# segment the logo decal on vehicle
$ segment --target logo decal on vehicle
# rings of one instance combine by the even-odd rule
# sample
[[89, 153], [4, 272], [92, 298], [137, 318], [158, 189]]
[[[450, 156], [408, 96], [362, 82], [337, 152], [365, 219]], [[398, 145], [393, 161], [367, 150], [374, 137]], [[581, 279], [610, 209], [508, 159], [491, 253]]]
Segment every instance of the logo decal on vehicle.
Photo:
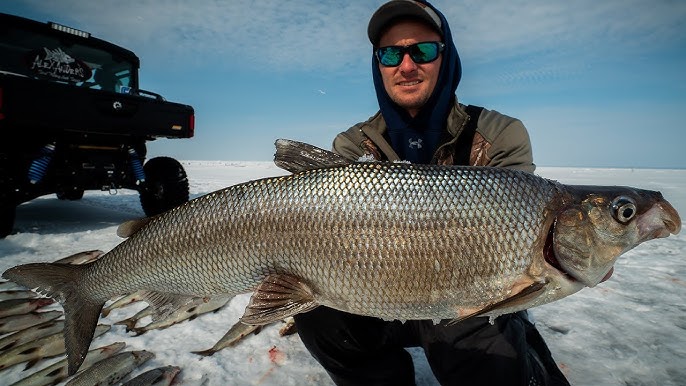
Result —
[[92, 72], [89, 66], [80, 60], [73, 58], [60, 48], [50, 49], [43, 46], [42, 50], [31, 51], [27, 56], [27, 62], [30, 70], [39, 75], [46, 76], [54, 79], [75, 82], [82, 82], [87, 80], [92, 76]]

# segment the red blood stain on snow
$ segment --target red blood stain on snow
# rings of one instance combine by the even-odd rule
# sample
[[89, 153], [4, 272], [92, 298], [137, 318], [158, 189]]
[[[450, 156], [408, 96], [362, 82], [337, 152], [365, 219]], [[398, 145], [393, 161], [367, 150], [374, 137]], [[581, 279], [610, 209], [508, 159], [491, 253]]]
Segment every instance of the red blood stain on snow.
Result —
[[268, 355], [272, 365], [257, 381], [255, 384], [260, 385], [264, 383], [266, 379], [270, 377], [277, 367], [282, 365], [286, 359], [286, 354], [279, 350], [274, 346], [268, 350]]
[[271, 362], [277, 365], [282, 365], [286, 359], [286, 354], [279, 350], [278, 350], [276, 346], [273, 346], [268, 352], [269, 358]]

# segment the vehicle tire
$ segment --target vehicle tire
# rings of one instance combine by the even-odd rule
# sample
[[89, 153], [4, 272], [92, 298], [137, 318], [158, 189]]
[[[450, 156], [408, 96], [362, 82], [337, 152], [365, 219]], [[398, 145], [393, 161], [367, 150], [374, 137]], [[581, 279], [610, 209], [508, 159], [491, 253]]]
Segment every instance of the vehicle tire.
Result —
[[57, 192], [56, 195], [58, 199], [63, 200], [76, 201], [82, 199], [84, 194], [84, 190], [82, 189], [76, 189], [72, 190], [60, 192]]
[[143, 168], [146, 178], [140, 190], [140, 199], [143, 210], [147, 216], [153, 216], [162, 213], [186, 202], [189, 198], [189, 184], [186, 173], [182, 165], [175, 159], [168, 157], [155, 157], [146, 162]]
[[13, 228], [15, 220], [16, 211], [16, 207], [12, 206], [0, 206], [0, 238], [4, 238], [12, 233]]

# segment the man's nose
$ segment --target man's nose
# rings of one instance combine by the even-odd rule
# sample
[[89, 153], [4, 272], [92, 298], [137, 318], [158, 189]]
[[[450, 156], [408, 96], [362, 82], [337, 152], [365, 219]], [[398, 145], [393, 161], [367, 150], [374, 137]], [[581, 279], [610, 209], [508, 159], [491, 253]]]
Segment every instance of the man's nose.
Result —
[[408, 52], [403, 55], [403, 59], [400, 65], [400, 69], [403, 73], [407, 73], [415, 71], [417, 69], [417, 65], [411, 58]]

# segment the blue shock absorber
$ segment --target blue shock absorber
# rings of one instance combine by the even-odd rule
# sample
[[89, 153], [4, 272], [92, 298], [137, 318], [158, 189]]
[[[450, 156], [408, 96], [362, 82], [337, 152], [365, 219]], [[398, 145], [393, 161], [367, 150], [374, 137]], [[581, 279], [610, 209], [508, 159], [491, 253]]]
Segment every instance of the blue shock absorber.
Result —
[[29, 180], [31, 184], [37, 184], [44, 178], [47, 173], [48, 168], [51, 162], [56, 148], [55, 144], [51, 143], [47, 144], [41, 149], [40, 154], [37, 158], [33, 160], [29, 168], [28, 175]]
[[130, 158], [131, 165], [133, 173], [136, 179], [140, 182], [145, 182], [145, 175], [142, 164], [140, 158], [137, 153], [133, 148], [129, 148], [128, 151]]

